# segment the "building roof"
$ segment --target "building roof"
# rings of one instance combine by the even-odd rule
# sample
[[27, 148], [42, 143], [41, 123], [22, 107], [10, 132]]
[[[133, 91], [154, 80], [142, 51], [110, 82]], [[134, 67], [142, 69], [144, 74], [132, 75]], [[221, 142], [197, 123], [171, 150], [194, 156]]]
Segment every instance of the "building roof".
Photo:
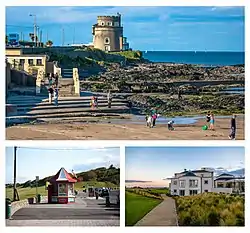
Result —
[[53, 178], [52, 176], [51, 182], [65, 181], [70, 182], [77, 182], [77, 179], [73, 178], [64, 168], [61, 168]]
[[218, 176], [219, 177], [225, 176], [230, 177], [234, 177], [234, 175], [225, 173], [223, 173]]
[[180, 177], [184, 177], [191, 176], [196, 177], [196, 175], [191, 171], [186, 171], [184, 175]]

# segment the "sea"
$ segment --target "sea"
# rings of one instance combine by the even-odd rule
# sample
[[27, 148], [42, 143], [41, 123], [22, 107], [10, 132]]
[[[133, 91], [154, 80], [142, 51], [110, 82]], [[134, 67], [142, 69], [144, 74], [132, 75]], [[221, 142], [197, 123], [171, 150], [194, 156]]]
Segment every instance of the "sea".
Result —
[[240, 65], [244, 65], [245, 63], [245, 53], [243, 52], [214, 52], [206, 51], [208, 52], [198, 51], [147, 51], [143, 51], [143, 57], [153, 62], [172, 63], [176, 63], [191, 64], [203, 66], [219, 66]]

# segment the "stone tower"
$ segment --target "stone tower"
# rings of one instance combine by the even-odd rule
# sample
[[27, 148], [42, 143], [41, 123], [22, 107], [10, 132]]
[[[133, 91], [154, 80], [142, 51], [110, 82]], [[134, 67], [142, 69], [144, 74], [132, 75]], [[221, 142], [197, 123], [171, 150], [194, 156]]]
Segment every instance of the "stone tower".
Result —
[[97, 19], [97, 24], [93, 25], [92, 28], [93, 40], [94, 48], [96, 48], [100, 49], [104, 51], [113, 51], [113, 52], [122, 50], [123, 32], [123, 28], [121, 24], [121, 16], [118, 12], [116, 16], [98, 16]]

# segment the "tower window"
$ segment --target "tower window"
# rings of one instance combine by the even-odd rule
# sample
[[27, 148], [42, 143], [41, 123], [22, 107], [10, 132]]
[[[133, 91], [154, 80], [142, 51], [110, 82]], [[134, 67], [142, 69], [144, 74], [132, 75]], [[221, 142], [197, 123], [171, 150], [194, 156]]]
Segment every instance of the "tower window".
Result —
[[112, 26], [112, 22], [107, 22], [108, 27], [109, 26]]
[[104, 44], [110, 44], [110, 39], [107, 37], [105, 37], [104, 42]]
[[102, 21], [101, 24], [103, 26], [106, 24]]

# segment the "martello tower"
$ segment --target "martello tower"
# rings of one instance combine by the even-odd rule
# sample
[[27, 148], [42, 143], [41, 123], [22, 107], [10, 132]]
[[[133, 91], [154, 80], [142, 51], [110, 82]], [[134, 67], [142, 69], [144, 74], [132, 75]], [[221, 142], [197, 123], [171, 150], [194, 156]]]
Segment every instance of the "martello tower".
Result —
[[92, 27], [93, 40], [94, 48], [96, 48], [100, 49], [104, 51], [119, 51], [123, 50], [123, 40], [124, 42], [123, 33], [123, 28], [121, 24], [121, 16], [118, 12], [116, 16], [98, 16], [97, 19], [97, 24], [94, 24]]

